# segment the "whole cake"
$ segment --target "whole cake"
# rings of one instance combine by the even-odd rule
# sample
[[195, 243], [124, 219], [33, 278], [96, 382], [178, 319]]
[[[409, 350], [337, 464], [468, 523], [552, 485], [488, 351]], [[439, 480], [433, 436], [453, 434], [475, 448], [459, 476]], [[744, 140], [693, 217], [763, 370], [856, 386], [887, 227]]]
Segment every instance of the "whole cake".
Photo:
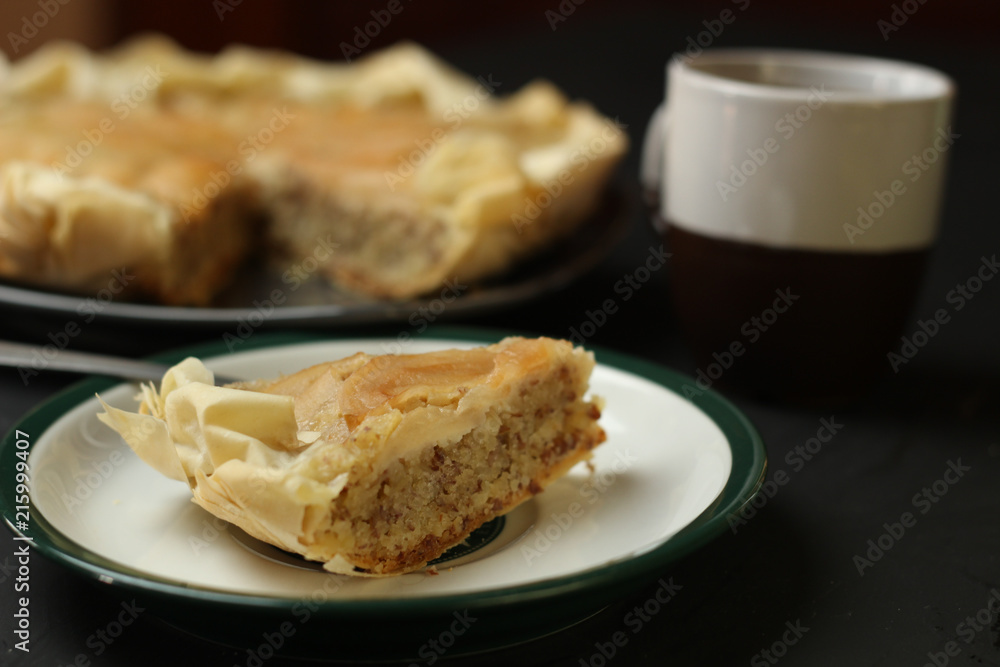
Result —
[[414, 44], [402, 44], [349, 64], [320, 63], [286, 53], [233, 47], [214, 57], [191, 53], [162, 38], [148, 37], [102, 55], [68, 44], [50, 45], [11, 65], [0, 59], [0, 278], [89, 294], [106, 286], [112, 270], [134, 275], [125, 295], [170, 304], [207, 305], [232, 279], [235, 269], [255, 253], [284, 257], [283, 266], [305, 257], [323, 258], [318, 272], [345, 289], [378, 298], [407, 298], [429, 292], [451, 280], [467, 283], [503, 271], [518, 259], [570, 233], [594, 209], [607, 178], [627, 147], [624, 131], [584, 103], [570, 103], [552, 85], [539, 81], [502, 97], [503, 81], [463, 75]]
[[486, 347], [411, 355], [355, 356], [310, 367], [285, 377], [216, 387], [211, 372], [197, 359], [189, 358], [166, 372], [159, 390], [145, 385], [138, 414], [107, 406], [100, 419], [117, 431], [142, 459], [165, 475], [190, 485], [195, 503], [260, 539], [323, 564], [331, 572], [372, 576], [396, 574], [418, 569], [461, 541], [483, 523], [512, 509], [587, 457], [604, 439], [598, 403], [584, 399], [594, 362], [592, 354], [561, 340], [510, 338]]

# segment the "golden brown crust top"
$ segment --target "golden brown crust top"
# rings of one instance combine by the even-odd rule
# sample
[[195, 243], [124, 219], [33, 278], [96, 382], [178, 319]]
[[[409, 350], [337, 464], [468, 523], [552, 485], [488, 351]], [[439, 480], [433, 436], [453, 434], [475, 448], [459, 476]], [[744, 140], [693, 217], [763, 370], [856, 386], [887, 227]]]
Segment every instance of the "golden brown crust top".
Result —
[[[510, 338], [485, 348], [433, 352], [428, 354], [375, 357], [363, 354], [315, 366], [274, 381], [256, 381], [232, 387], [213, 387], [213, 376], [197, 359], [189, 358], [166, 373], [159, 389], [144, 387], [139, 415], [105, 405], [101, 420], [117, 431], [142, 459], [165, 475], [189, 484], [195, 501], [256, 536], [295, 552], [305, 553], [328, 524], [332, 503], [349, 482], [418, 456], [428, 448], [452, 446], [473, 430], [482, 427], [494, 408], [518, 397], [513, 392], [554, 374], [567, 379], [581, 397], [594, 362], [592, 355], [563, 340]], [[343, 563], [333, 558], [327, 567], [350, 571]]]
[[512, 378], [536, 374], [558, 358], [573, 353], [569, 342], [543, 338], [535, 339], [509, 338], [490, 347], [462, 350], [456, 349], [409, 355], [370, 355], [359, 353], [342, 360], [320, 364], [270, 382], [260, 381], [245, 386], [259, 392], [292, 396], [296, 403], [296, 417], [300, 424], [318, 424], [316, 413], [341, 415], [351, 433], [368, 418], [394, 411], [405, 413], [421, 407], [454, 406], [476, 386], [480, 392], [496, 391]]
[[[356, 221], [412, 221], [412, 264], [374, 252], [352, 264], [343, 255], [330, 271], [340, 284], [378, 297], [405, 298], [429, 291], [449, 278], [472, 280], [500, 270], [538, 246], [565, 233], [591, 209], [610, 171], [625, 151], [628, 139], [619, 127], [584, 103], [571, 103], [550, 84], [538, 81], [499, 99], [488, 84], [462, 74], [414, 44], [401, 44], [350, 64], [320, 63], [288, 54], [235, 47], [215, 56], [194, 54], [160, 38], [146, 38], [104, 55], [66, 44], [49, 46], [0, 71], [0, 275], [52, 286], [87, 290], [113, 267], [142, 265], [169, 285], [184, 250], [179, 240], [190, 227], [204, 224], [227, 197], [257, 202], [265, 216], [273, 216], [272, 237], [297, 252], [315, 242], [339, 216]], [[125, 225], [142, 228], [139, 241], [122, 251], [113, 236]], [[84, 245], [105, 249], [78, 263]], [[172, 303], [183, 297], [165, 288], [157, 298]], [[141, 198], [145, 215], [135, 217], [133, 199]], [[549, 196], [554, 182], [563, 194]], [[305, 200], [303, 208], [281, 208]], [[86, 199], [85, 209], [71, 202]]]

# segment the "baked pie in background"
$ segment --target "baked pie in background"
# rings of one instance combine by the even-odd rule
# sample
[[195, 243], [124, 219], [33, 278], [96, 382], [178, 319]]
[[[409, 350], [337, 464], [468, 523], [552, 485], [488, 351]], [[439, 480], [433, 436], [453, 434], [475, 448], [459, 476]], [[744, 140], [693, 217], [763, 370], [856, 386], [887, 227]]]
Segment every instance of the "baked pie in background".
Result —
[[318, 272], [347, 291], [384, 299], [410, 298], [438, 288], [450, 279], [465, 283], [502, 272], [519, 259], [569, 234], [594, 210], [612, 170], [626, 150], [627, 138], [618, 126], [583, 103], [571, 103], [552, 85], [538, 81], [508, 95], [493, 96], [489, 82], [462, 75], [417, 45], [404, 43], [349, 64], [321, 63], [285, 53], [233, 47], [213, 57], [189, 52], [160, 37], [147, 37], [101, 55], [70, 44], [52, 44], [13, 64], [0, 63], [0, 278], [61, 291], [92, 293], [105, 285], [113, 269], [134, 274], [126, 297], [173, 305], [208, 305], [247, 261], [293, 262], [323, 247], [334, 248]]

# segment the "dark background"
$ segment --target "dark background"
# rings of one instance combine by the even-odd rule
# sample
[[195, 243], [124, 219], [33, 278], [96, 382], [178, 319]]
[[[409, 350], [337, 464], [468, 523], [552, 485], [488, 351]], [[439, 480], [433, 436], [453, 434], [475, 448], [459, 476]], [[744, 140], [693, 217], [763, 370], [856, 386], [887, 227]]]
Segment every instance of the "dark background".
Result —
[[[810, 630], [780, 660], [781, 665], [924, 665], [951, 640], [961, 649], [951, 665], [1000, 665], [1000, 606], [995, 605], [990, 624], [966, 643], [958, 625], [987, 605], [992, 590], [1000, 589], [1000, 281], [991, 282], [896, 375], [888, 375], [856, 405], [835, 412], [798, 409], [726, 393], [750, 416], [767, 443], [772, 472], [789, 469], [784, 455], [815, 435], [822, 418], [835, 417], [845, 428], [734, 536], [728, 534], [663, 573], [685, 588], [607, 664], [626, 665], [766, 664], [758, 653], [780, 638], [787, 622], [799, 621]], [[402, 0], [405, 8], [365, 51], [405, 38], [419, 40], [471, 75], [492, 75], [508, 91], [541, 76], [626, 123], [634, 146], [618, 177], [634, 203], [632, 232], [601, 266], [570, 289], [529, 304], [464, 322], [564, 337], [612, 292], [612, 285], [640, 263], [656, 239], [636, 195], [638, 151], [647, 120], [663, 93], [663, 64], [731, 3], [584, 2], [552, 30], [544, 12], [558, 9], [559, 2], [453, 3]], [[1000, 251], [996, 208], [1000, 64], [1000, 2], [928, 0], [885, 40], [876, 23], [892, 14], [894, 2], [801, 3], [752, 1], [712, 46], [781, 46], [861, 53], [915, 61], [941, 69], [957, 80], [959, 94], [954, 127], [961, 136], [953, 148], [941, 229], [908, 330], [944, 305], [947, 292], [973, 275], [982, 258]], [[211, 2], [121, 2], [112, 2], [101, 42], [114, 42], [139, 30], [163, 30], [191, 48], [214, 50], [233, 41], [289, 48], [312, 56], [339, 59], [340, 49], [383, 3], [243, 1], [220, 20]], [[117, 613], [120, 601], [38, 557], [32, 560], [33, 653], [11, 652], [12, 581], [0, 570], [0, 665], [59, 665], [86, 650], [85, 639]], [[589, 340], [694, 374], [696, 366], [671, 317], [665, 275], [657, 275]], [[640, 590], [622, 590], [621, 601], [574, 628], [536, 642], [457, 663], [577, 665], [623, 626], [623, 616], [657, 589], [655, 582]], [[93, 665], [243, 664], [239, 651], [189, 638], [145, 615]], [[911, 506], [911, 498], [958, 459], [972, 468], [879, 563], [859, 577], [852, 558]], [[219, 330], [92, 332], [78, 339], [81, 347], [140, 354], [219, 337]], [[7, 431], [29, 408], [72, 380], [55, 374], [35, 379], [26, 389], [13, 370], [0, 369], [0, 430]], [[0, 316], [0, 336], [41, 343], [53, 322], [27, 311], [4, 310]], [[0, 563], [9, 568], [13, 545], [0, 539]], [[267, 665], [294, 664], [275, 657]], [[395, 336], [398, 326], [378, 331]]]

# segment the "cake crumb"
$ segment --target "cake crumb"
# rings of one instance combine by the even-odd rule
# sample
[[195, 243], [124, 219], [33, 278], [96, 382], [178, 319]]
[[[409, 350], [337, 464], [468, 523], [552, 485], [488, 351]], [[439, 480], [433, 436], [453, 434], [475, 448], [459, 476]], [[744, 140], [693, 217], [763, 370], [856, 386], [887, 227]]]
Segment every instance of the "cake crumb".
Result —
[[439, 574], [438, 570], [437, 570], [436, 566], [430, 566], [425, 569], [426, 574], [430, 576], [438, 576]]

